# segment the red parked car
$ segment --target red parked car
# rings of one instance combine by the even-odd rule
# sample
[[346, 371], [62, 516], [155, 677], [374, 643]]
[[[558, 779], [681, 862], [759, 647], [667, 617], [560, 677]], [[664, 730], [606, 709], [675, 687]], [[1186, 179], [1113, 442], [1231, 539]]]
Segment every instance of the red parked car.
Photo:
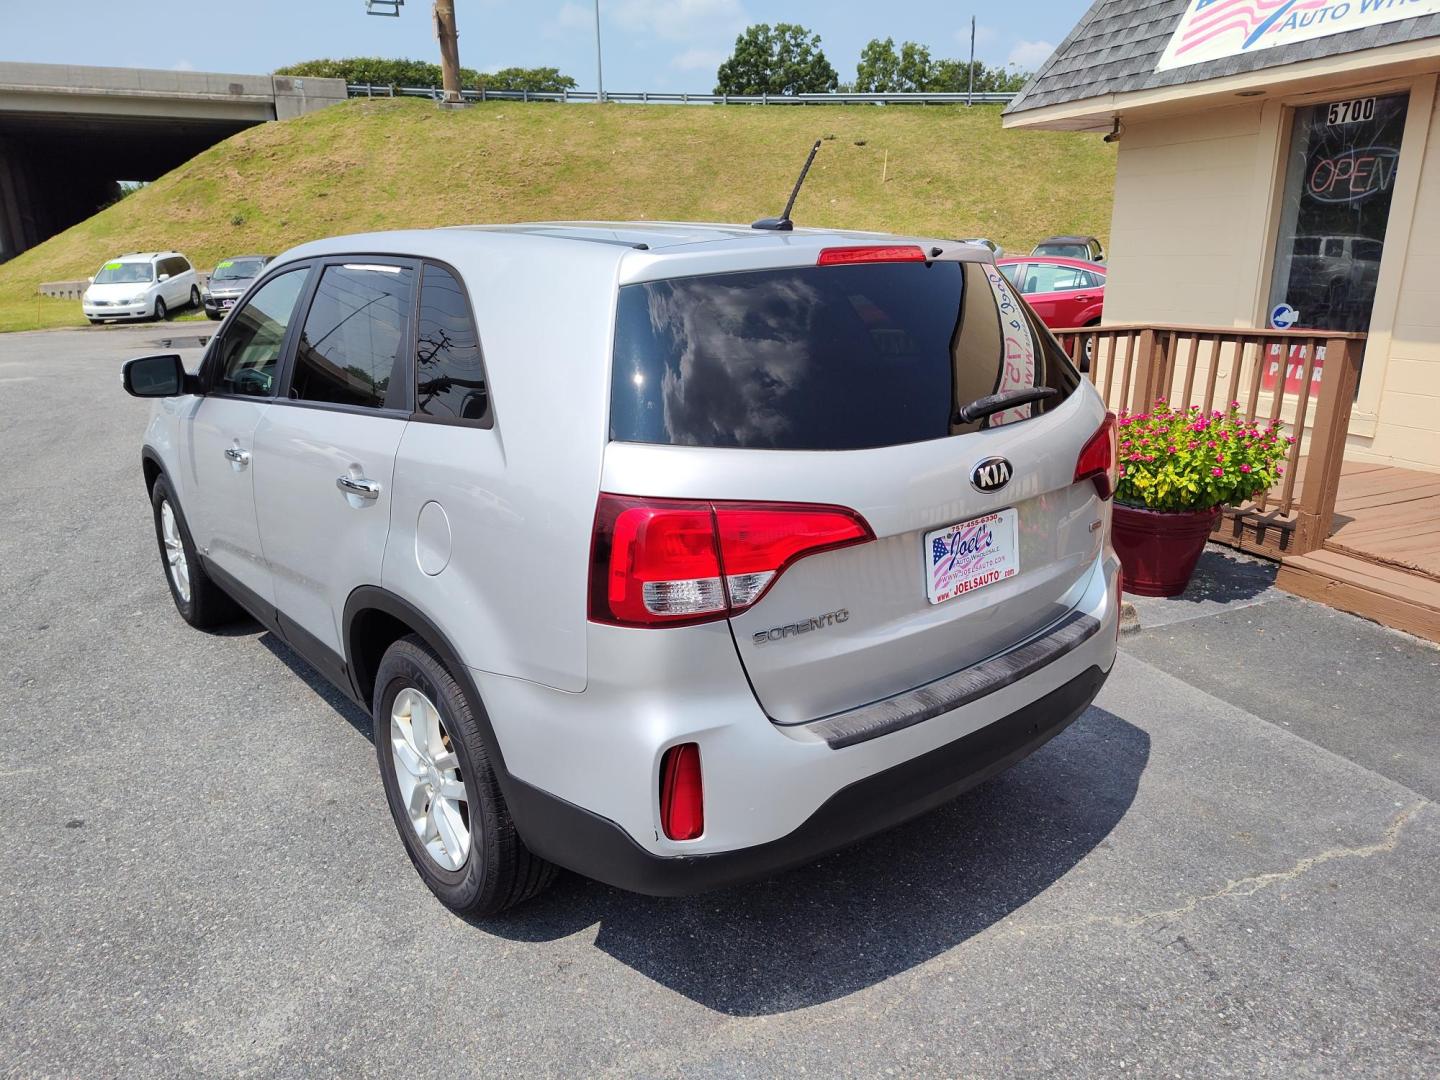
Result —
[[1104, 265], [1078, 259], [1034, 255], [1008, 257], [997, 260], [998, 267], [1026, 299], [1043, 322], [1052, 329], [1088, 326], [1100, 323], [1103, 306], [1106, 270]]

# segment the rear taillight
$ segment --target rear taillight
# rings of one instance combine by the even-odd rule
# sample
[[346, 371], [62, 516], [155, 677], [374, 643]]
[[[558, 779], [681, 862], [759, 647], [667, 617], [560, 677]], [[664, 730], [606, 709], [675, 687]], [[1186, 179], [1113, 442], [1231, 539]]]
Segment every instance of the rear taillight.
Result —
[[660, 771], [660, 805], [662, 828], [670, 840], [690, 840], [699, 837], [704, 831], [703, 796], [699, 748], [697, 743], [686, 743], [668, 748], [662, 759]]
[[887, 262], [927, 262], [927, 255], [921, 247], [913, 245], [872, 245], [870, 246], [836, 247], [822, 249], [817, 260], [818, 266]]
[[1103, 423], [1081, 450], [1075, 469], [1074, 482], [1079, 482], [1085, 479], [1092, 479], [1097, 492], [1102, 499], [1108, 499], [1113, 495], [1118, 478], [1116, 456], [1116, 419], [1114, 413], [1107, 413]]
[[686, 625], [735, 615], [758, 601], [784, 570], [800, 558], [874, 539], [868, 524], [852, 510], [832, 506], [780, 503], [704, 502], [600, 494], [592, 542], [589, 614], [592, 621], [617, 625], [647, 627]]

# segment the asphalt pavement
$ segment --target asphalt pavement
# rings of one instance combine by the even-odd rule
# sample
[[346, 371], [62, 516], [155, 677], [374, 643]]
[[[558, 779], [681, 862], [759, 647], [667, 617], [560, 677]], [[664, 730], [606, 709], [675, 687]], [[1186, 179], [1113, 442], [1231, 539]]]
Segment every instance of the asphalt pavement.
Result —
[[9, 1076], [1247, 1076], [1437, 1076], [1440, 1056], [1440, 650], [1274, 590], [1272, 568], [1212, 550], [1186, 598], [1139, 603], [1141, 623], [1094, 708], [1034, 757], [926, 818], [768, 882], [681, 901], [638, 897], [567, 875], [551, 891], [503, 919], [466, 923], [433, 901], [407, 862], [385, 808], [366, 716], [343, 701], [280, 642], [251, 623], [211, 635], [188, 629], [174, 612], [163, 579], [137, 456], [148, 407], [120, 392], [119, 362], [171, 340], [192, 365], [208, 323], [0, 335], [0, 1073]]

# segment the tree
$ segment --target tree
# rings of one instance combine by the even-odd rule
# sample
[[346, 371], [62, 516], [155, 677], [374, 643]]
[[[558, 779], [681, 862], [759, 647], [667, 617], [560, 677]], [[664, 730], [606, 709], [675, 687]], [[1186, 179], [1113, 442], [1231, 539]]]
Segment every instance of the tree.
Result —
[[547, 93], [554, 93], [577, 88], [575, 78], [561, 74], [557, 68], [549, 67], [529, 69], [510, 67], [491, 73], [480, 73], [471, 83], [476, 89], [524, 91]]
[[[343, 77], [348, 83], [383, 86], [440, 88], [443, 84], [440, 65], [422, 61], [381, 58], [350, 58], [338, 60], [322, 59], [293, 64], [276, 70], [275, 74], [303, 77]], [[553, 67], [527, 69], [512, 67], [493, 73], [482, 73], [466, 68], [459, 68], [461, 84], [465, 89], [524, 90], [532, 92], [556, 92], [577, 87], [576, 80]]]
[[934, 66], [927, 47], [911, 42], [905, 42], [902, 46], [897, 73], [900, 91], [909, 92], [931, 90], [932, 70]]
[[753, 25], [737, 37], [733, 54], [718, 69], [715, 93], [739, 95], [819, 93], [833, 91], [838, 84], [838, 76], [820, 48], [821, 38], [800, 25], [779, 23], [772, 28], [769, 24]]
[[854, 87], [857, 92], [893, 92], [897, 89], [899, 74], [899, 59], [894, 47], [893, 38], [873, 39], [864, 47], [857, 68], [857, 76]]
[[[897, 53], [892, 39], [872, 39], [862, 51], [857, 68], [856, 90], [868, 92], [967, 92], [970, 88], [970, 63], [952, 59], [932, 60], [928, 48], [913, 42], [905, 42]], [[997, 67], [987, 67], [982, 61], [974, 61], [974, 88], [975, 93], [1018, 92], [1029, 79], [1028, 73]]]
[[[976, 93], [1009, 93], [1018, 92], [1030, 78], [1030, 73], [1018, 69], [1008, 70], [1001, 66], [989, 67], [979, 60], [974, 62], [975, 75], [973, 88]], [[937, 92], [967, 92], [970, 88], [969, 74], [970, 63], [948, 59], [937, 62], [932, 69], [929, 90]]]

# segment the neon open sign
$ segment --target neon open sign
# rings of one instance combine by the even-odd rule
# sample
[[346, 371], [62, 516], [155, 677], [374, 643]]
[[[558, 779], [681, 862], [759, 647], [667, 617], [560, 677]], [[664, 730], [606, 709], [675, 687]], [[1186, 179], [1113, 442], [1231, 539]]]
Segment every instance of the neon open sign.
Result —
[[1313, 162], [1307, 184], [1307, 189], [1312, 198], [1325, 203], [1356, 203], [1389, 189], [1393, 183], [1398, 163], [1398, 150], [1386, 147], [1368, 147], [1356, 149], [1337, 155], [1318, 158]]

